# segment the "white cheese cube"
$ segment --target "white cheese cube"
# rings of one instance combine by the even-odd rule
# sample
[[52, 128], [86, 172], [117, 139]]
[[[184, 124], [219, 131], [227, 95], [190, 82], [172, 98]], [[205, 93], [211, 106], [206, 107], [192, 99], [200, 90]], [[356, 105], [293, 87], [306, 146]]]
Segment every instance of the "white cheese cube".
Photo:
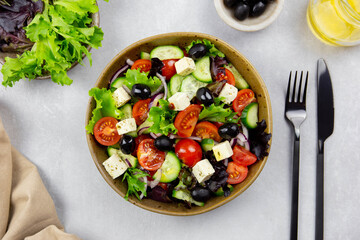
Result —
[[137, 129], [137, 127], [136, 122], [134, 118], [130, 118], [121, 121], [116, 124], [116, 127], [119, 135], [122, 135], [130, 132], [138, 130]]
[[230, 84], [226, 83], [222, 90], [221, 91], [219, 95], [219, 98], [225, 97], [223, 98], [225, 99], [221, 100], [227, 104], [231, 104], [237, 96], [238, 90], [235, 86], [233, 86]]
[[131, 96], [125, 91], [123, 87], [120, 87], [114, 91], [112, 95], [113, 99], [114, 99], [115, 103], [118, 108], [124, 105], [130, 100], [131, 100]]
[[104, 160], [103, 165], [110, 176], [114, 179], [120, 176], [127, 170], [128, 166], [119, 156], [118, 154], [113, 154], [112, 156], [105, 161]]
[[194, 175], [199, 183], [202, 183], [209, 179], [215, 172], [215, 171], [208, 159], [204, 159], [200, 161], [192, 168], [192, 171]]
[[182, 92], [178, 92], [176, 93], [168, 99], [169, 103], [173, 104], [174, 106], [174, 110], [179, 111], [181, 111], [188, 107], [191, 103], [187, 93]]
[[233, 151], [232, 149], [229, 141], [224, 141], [226, 142], [222, 142], [214, 146], [212, 150], [213, 150], [214, 155], [217, 161], [220, 161], [230, 157], [233, 155]]
[[188, 57], [184, 57], [175, 63], [175, 66], [177, 74], [182, 75], [180, 76], [185, 76], [191, 73], [195, 70], [195, 63], [193, 59]]

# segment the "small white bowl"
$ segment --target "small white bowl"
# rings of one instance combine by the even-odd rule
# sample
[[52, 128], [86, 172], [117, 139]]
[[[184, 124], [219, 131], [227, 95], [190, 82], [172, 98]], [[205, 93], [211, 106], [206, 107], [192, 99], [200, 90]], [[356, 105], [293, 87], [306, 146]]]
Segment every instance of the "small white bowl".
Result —
[[214, 0], [215, 7], [218, 14], [224, 22], [235, 29], [242, 31], [246, 31], [250, 32], [253, 31], [257, 31], [265, 28], [271, 24], [279, 15], [282, 9], [284, 4], [284, 0], [276, 0], [268, 5], [265, 11], [261, 16], [252, 18], [248, 18], [242, 21], [239, 20], [234, 17], [233, 10], [229, 8], [224, 5], [224, 0]]

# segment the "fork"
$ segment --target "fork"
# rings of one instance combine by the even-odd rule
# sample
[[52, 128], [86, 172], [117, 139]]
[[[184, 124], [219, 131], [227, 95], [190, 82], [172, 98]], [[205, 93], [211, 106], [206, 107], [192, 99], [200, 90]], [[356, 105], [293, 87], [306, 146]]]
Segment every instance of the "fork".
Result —
[[294, 138], [293, 161], [292, 197], [291, 214], [291, 221], [290, 240], [296, 240], [298, 236], [298, 207], [299, 185], [299, 175], [300, 143], [300, 127], [303, 122], [306, 118], [306, 96], [308, 77], [308, 71], [306, 74], [304, 87], [302, 89], [303, 77], [304, 73], [301, 70], [300, 81], [297, 90], [297, 83], [298, 73], [296, 70], [295, 74], [293, 88], [291, 89], [292, 76], [292, 72], [290, 72], [286, 98], [285, 105], [285, 115], [288, 120], [293, 124], [295, 136]]

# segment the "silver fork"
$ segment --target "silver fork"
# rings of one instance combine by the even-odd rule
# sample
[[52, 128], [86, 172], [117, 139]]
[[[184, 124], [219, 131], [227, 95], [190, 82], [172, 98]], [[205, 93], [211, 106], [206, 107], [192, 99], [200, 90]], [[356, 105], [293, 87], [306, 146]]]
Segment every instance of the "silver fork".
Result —
[[290, 240], [296, 240], [298, 236], [298, 206], [299, 184], [299, 178], [300, 140], [300, 127], [303, 122], [306, 118], [306, 96], [308, 77], [308, 71], [305, 78], [306, 78], [304, 86], [302, 87], [304, 73], [301, 70], [300, 81], [297, 89], [297, 83], [298, 73], [296, 70], [295, 74], [293, 88], [291, 89], [292, 76], [292, 72], [290, 72], [286, 98], [285, 111], [285, 115], [288, 120], [293, 124], [294, 128], [295, 135], [294, 139], [293, 160], [293, 175], [292, 190], [291, 221]]

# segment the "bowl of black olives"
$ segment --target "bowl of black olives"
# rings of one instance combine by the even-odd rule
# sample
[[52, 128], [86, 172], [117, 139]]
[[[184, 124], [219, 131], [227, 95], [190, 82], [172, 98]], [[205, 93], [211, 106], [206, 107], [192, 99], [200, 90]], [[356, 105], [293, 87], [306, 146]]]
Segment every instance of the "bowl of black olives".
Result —
[[215, 7], [218, 14], [225, 23], [234, 28], [241, 31], [257, 31], [265, 28], [275, 21], [275, 20], [279, 15], [282, 9], [284, 4], [284, 0], [214, 0]]

